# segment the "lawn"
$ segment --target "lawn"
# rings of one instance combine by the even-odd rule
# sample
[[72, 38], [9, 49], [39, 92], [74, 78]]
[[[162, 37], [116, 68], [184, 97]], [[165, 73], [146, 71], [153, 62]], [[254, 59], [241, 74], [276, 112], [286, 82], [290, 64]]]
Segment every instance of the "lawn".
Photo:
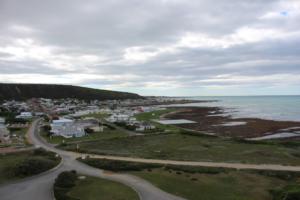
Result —
[[138, 200], [139, 198], [136, 192], [130, 188], [122, 184], [115, 182], [103, 179], [92, 177], [86, 177], [86, 179], [80, 180], [77, 181], [75, 187], [73, 187], [70, 192], [69, 190], [68, 196], [84, 200]]
[[253, 173], [232, 171], [232, 172], [213, 174], [204, 174], [196, 173], [192, 174], [178, 171], [158, 169], [154, 169], [150, 171], [132, 172], [135, 175], [147, 180], [163, 190], [185, 198], [191, 200], [254, 200], [272, 200], [272, 196], [269, 190], [282, 187], [287, 182], [277, 178], [273, 178]]
[[151, 112], [147, 112], [141, 113], [135, 115], [136, 119], [142, 121], [148, 121], [158, 119], [162, 116], [161, 115], [175, 111], [177, 109], [173, 109], [171, 108], [169, 109], [159, 110]]
[[[288, 146], [277, 144], [261, 144], [241, 142], [229, 139], [205, 136], [196, 136], [180, 134], [162, 134], [158, 135], [153, 135], [129, 137], [120, 137], [102, 140], [98, 140], [80, 143], [80, 151], [90, 153], [125, 156], [147, 158], [178, 160], [209, 161], [244, 163], [267, 163], [288, 165], [300, 165], [300, 158], [299, 154], [300, 146]], [[68, 144], [65, 146], [60, 147], [71, 151], [76, 149], [76, 144]]]
[[[37, 152], [39, 151], [23, 151], [25, 152], [14, 153], [4, 154], [6, 155], [0, 154], [0, 184], [11, 181], [23, 178], [27, 176], [33, 175], [42, 172], [40, 171], [45, 171], [53, 167], [59, 163], [60, 159], [55, 157], [55, 154], [50, 152], [42, 153]], [[32, 164], [32, 160], [37, 166], [37, 171], [27, 171], [26, 174], [19, 173], [19, 171], [17, 171], [17, 167], [19, 169], [22, 164], [26, 165], [27, 164]], [[35, 170], [33, 165], [27, 165], [33, 170]], [[40, 165], [42, 163], [43, 167]]]
[[79, 161], [96, 168], [112, 171], [128, 173], [138, 176], [148, 181], [157, 187], [165, 191], [190, 200], [253, 200], [251, 199], [260, 200], [286, 200], [299, 199], [300, 195], [300, 172], [257, 170], [240, 170], [224, 168], [187, 166], [171, 165], [154, 164], [123, 161], [119, 161], [104, 159], [89, 158], [87, 159], [78, 159]]
[[161, 116], [168, 113], [176, 111], [176, 109], [174, 108], [170, 108], [163, 110], [159, 110], [151, 112], [147, 112], [136, 114], [134, 117], [139, 121], [145, 121], [150, 122], [158, 128], [163, 130], [172, 131], [178, 132], [180, 129], [181, 128], [173, 125], [167, 125], [161, 124], [157, 122], [153, 121], [160, 119]]
[[49, 137], [45, 131], [41, 130], [41, 135], [50, 143], [55, 144], [59, 144], [63, 143], [63, 140], [66, 143], [90, 141], [100, 140], [104, 140], [108, 139], [117, 138], [127, 137], [129, 135], [125, 133], [117, 130], [112, 130], [106, 129], [102, 132], [97, 133], [99, 132], [92, 133], [88, 135], [82, 137], [74, 138], [65, 138], [61, 136], [55, 136]]
[[81, 116], [82, 117], [80, 118], [91, 117], [99, 119], [103, 119], [109, 116], [109, 114], [105, 113], [92, 113], [90, 114], [89, 114]]

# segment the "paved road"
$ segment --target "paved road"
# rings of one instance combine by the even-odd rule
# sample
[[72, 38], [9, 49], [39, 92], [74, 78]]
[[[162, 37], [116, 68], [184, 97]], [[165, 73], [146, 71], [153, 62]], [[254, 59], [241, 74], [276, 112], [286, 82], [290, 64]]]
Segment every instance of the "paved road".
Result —
[[[137, 177], [125, 174], [109, 174], [105, 173], [101, 170], [93, 168], [75, 160], [75, 158], [82, 156], [83, 154], [65, 151], [54, 148], [54, 146], [43, 141], [36, 133], [35, 128], [37, 124], [37, 121], [35, 121], [30, 131], [29, 130], [31, 141], [36, 145], [57, 153], [63, 158], [62, 166], [50, 172], [36, 177], [30, 178], [18, 183], [5, 186], [0, 188], [0, 196], [1, 200], [31, 200], [35, 199], [44, 200], [52, 200], [52, 188], [53, 182], [58, 173], [65, 170], [75, 169], [80, 173], [116, 181], [129, 186], [137, 192], [142, 200], [183, 200], [182, 198], [171, 195], [155, 187], [148, 182]], [[148, 159], [135, 158], [112, 156], [90, 155], [91, 157], [100, 158], [104, 158], [116, 160], [133, 161], [137, 162], [150, 163], [172, 164], [181, 165], [200, 166], [233, 168], [240, 169], [256, 169], [273, 170], [296, 171], [300, 171], [300, 166], [289, 166], [279, 165], [261, 164], [257, 165], [253, 164], [227, 163], [203, 162], [181, 161], [168, 160]]]
[[170, 194], [163, 191], [157, 188], [148, 182], [142, 179], [128, 174], [106, 173], [102, 170], [97, 169], [86, 165], [75, 160], [75, 158], [79, 156], [79, 154], [64, 151], [56, 149], [51, 145], [45, 142], [41, 139], [37, 133], [36, 128], [39, 120], [35, 120], [29, 132], [29, 136], [34, 145], [56, 152], [63, 158], [62, 164], [55, 169], [40, 175], [25, 179], [25, 180], [0, 187], [0, 200], [32, 200], [36, 199], [41, 200], [53, 200], [52, 188], [54, 181], [55, 177], [61, 172], [65, 170], [69, 170], [74, 169], [79, 173], [87, 175], [92, 176], [103, 178], [115, 181], [122, 183], [130, 187], [135, 190], [138, 194], [141, 200], [184, 200], [184, 199]]

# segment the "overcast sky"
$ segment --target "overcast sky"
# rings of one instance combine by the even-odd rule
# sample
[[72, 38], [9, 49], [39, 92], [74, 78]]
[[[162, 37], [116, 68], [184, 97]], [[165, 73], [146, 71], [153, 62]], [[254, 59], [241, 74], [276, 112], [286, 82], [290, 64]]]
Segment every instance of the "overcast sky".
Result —
[[116, 90], [136, 92], [143, 95], [260, 95], [283, 94], [300, 94], [300, 0], [171, 0], [28, 0], [0, 0], [0, 82], [45, 83], [56, 83], [69, 84]]

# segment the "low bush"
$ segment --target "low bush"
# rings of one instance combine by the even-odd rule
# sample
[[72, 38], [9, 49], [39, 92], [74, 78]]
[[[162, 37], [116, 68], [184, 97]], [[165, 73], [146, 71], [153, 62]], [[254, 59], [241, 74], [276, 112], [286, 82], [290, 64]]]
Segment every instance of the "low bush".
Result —
[[56, 166], [57, 164], [57, 162], [56, 161], [41, 157], [35, 157], [31, 158], [27, 158], [20, 163], [16, 165], [14, 169], [13, 169], [15, 176], [23, 177], [28, 176], [34, 175], [48, 170]]
[[204, 134], [194, 131], [182, 130], [180, 130], [179, 133], [183, 135], [195, 136], [199, 137], [203, 137], [210, 138], [215, 137], [217, 136]]
[[73, 198], [68, 196], [67, 194], [70, 190], [70, 189], [76, 185], [77, 175], [76, 171], [72, 170], [74, 171], [65, 171], [59, 174], [57, 178], [55, 179], [54, 188], [54, 195], [56, 200], [78, 200], [77, 198]]
[[263, 170], [246, 170], [254, 173], [257, 173], [261, 175], [277, 178], [287, 181], [292, 181], [300, 178], [300, 172], [283, 171], [279, 171]]
[[166, 170], [183, 171], [181, 172], [192, 173], [196, 173], [213, 174], [225, 173], [227, 172], [235, 170], [233, 169], [222, 168], [214, 167], [200, 167], [190, 166], [172, 165], [166, 165], [165, 168]]
[[295, 184], [293, 185], [289, 185], [279, 189], [274, 189], [270, 191], [273, 197], [273, 200], [300, 200], [300, 186], [299, 184]]
[[106, 170], [115, 171], [140, 171], [146, 169], [159, 168], [163, 166], [163, 165], [158, 164], [142, 163], [135, 162], [121, 161], [112, 160], [104, 159], [99, 159], [91, 158], [83, 159], [79, 158], [80, 161], [85, 163], [91, 166], [102, 169]]

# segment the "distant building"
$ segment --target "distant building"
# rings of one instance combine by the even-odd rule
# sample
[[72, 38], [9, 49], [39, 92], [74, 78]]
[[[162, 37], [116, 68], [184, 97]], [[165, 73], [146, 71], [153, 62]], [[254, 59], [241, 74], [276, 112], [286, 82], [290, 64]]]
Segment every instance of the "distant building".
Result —
[[99, 121], [96, 119], [88, 119], [75, 121], [68, 119], [62, 118], [58, 120], [53, 120], [51, 124], [51, 131], [54, 135], [55, 136], [62, 136], [66, 138], [77, 137], [81, 137], [85, 135], [86, 135], [85, 131], [86, 127], [91, 129], [95, 132], [102, 132], [103, 130], [103, 126], [99, 126]]
[[5, 119], [1, 117], [0, 118], [0, 125], [3, 124], [4, 126], [5, 122]]
[[[7, 128], [4, 124], [5, 123], [0, 123], [0, 143], [6, 143], [4, 144], [10, 143], [10, 136], [9, 132]], [[0, 119], [2, 119], [1, 117]]]
[[81, 137], [85, 135], [84, 127], [81, 126], [73, 123], [67, 123], [63, 124], [51, 124], [51, 132], [56, 136], [62, 136], [66, 138], [77, 137]]
[[21, 112], [20, 115], [16, 116], [16, 118], [21, 119], [31, 119], [33, 117], [31, 112]]
[[141, 123], [136, 125], [137, 127], [136, 126], [136, 131], [141, 131], [152, 130], [156, 128], [155, 126], [148, 122], [143, 122]]

